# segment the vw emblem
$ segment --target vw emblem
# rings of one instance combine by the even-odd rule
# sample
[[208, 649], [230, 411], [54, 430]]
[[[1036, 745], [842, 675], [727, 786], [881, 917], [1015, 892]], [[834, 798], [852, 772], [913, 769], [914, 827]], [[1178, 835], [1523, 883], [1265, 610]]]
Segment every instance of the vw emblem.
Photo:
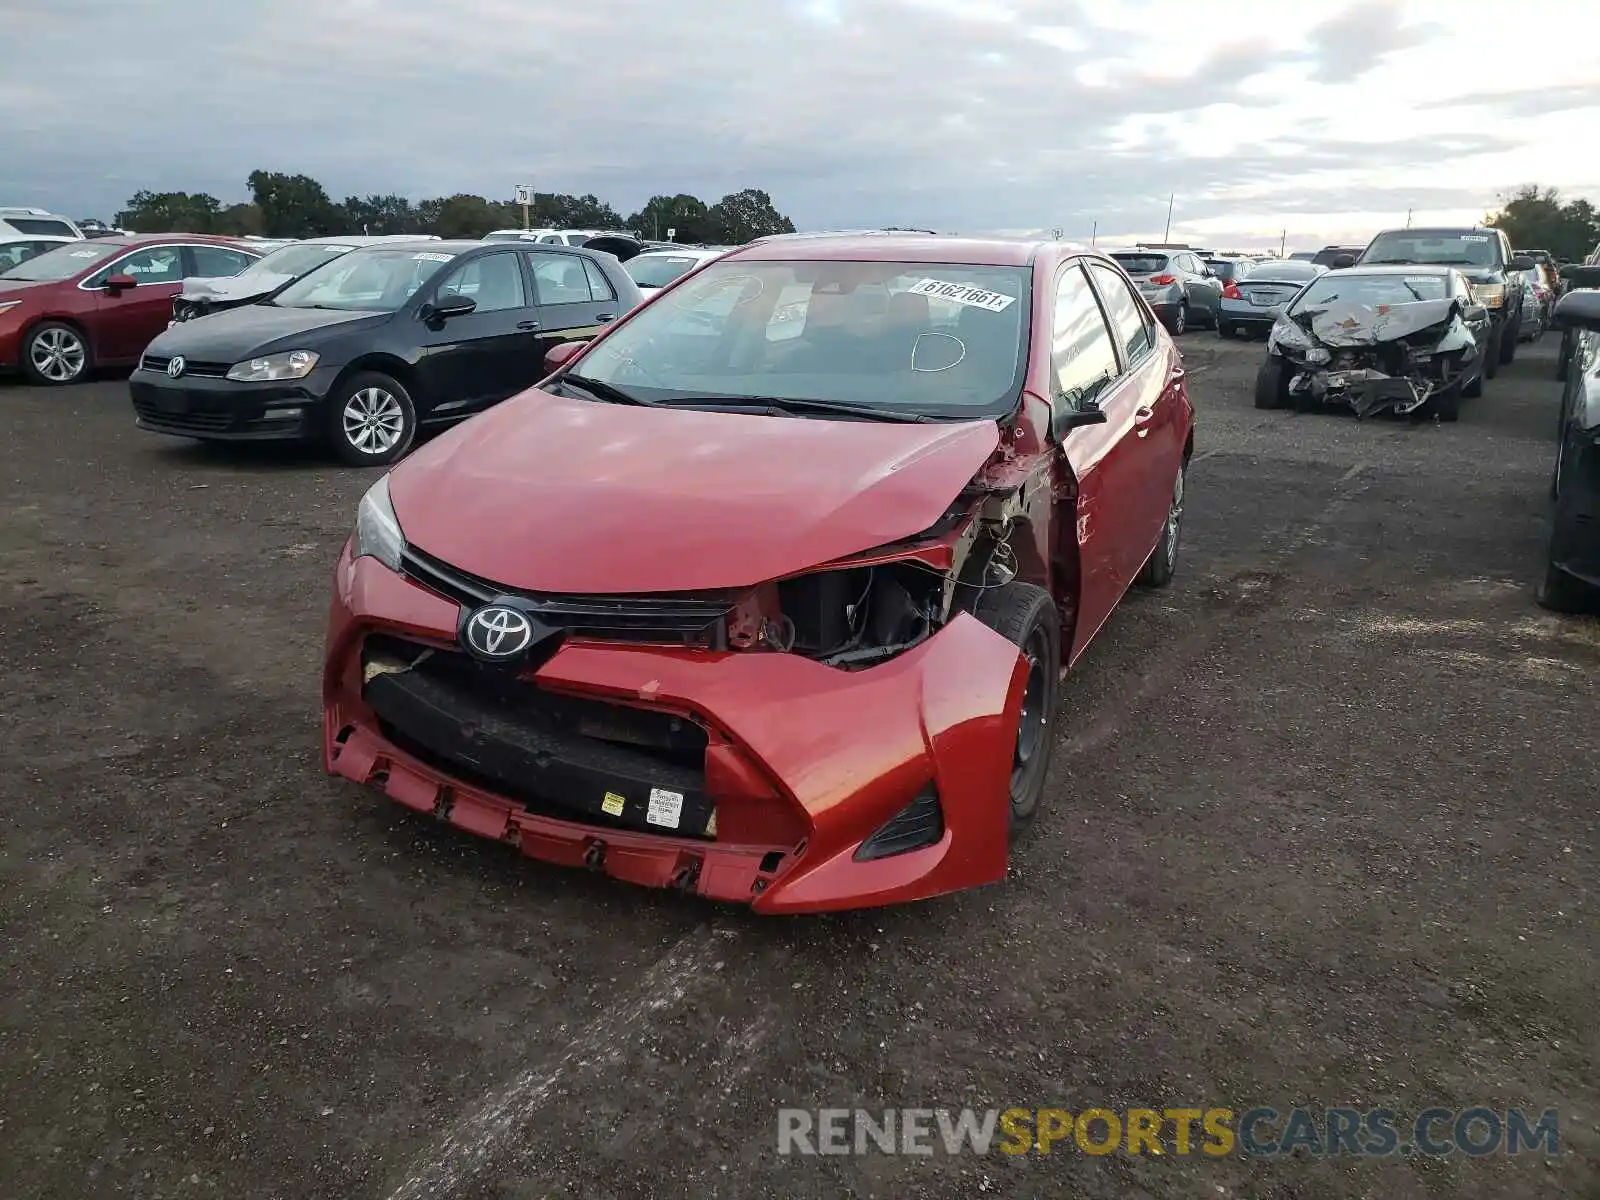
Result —
[[534, 627], [529, 618], [518, 610], [500, 605], [490, 605], [477, 610], [468, 620], [463, 634], [469, 649], [481, 658], [494, 661], [506, 661], [521, 655], [534, 641]]
[[169, 377], [176, 379], [182, 375], [186, 367], [186, 360], [182, 355], [174, 357], [170, 360], [166, 369]]

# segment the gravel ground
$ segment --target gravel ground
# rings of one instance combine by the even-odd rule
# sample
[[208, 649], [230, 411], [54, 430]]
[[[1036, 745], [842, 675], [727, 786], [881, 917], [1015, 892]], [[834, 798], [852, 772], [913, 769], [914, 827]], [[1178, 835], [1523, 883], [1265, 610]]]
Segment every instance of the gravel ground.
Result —
[[[216, 453], [135, 431], [119, 380], [55, 392], [0, 386], [0, 726], [0, 946], [0, 1197], [29, 1197], [462, 1198], [1141, 1196], [1412, 1197], [1600, 1195], [1594, 899], [1600, 625], [1545, 615], [1533, 605], [1554, 441], [1553, 339], [1522, 354], [1454, 426], [1254, 411], [1248, 388], [1263, 350], [1195, 332], [1184, 338], [1200, 420], [1179, 578], [1167, 592], [1129, 597], [1068, 680], [1050, 796], [1005, 885], [906, 909], [777, 921], [526, 862], [321, 775], [317, 749], [319, 660], [329, 569], [371, 475], [285, 451]], [[1374, 1161], [1082, 1155], [780, 1158], [775, 1151], [778, 1107], [1385, 1105], [1405, 1113], [1479, 1103], [1561, 1109], [1560, 1157]]]

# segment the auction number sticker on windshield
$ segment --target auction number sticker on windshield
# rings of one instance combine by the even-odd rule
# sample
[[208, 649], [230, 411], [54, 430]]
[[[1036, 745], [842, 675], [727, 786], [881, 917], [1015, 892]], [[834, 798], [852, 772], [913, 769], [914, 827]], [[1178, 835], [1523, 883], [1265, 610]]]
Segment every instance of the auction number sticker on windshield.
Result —
[[425, 252], [412, 255], [414, 261], [447, 262], [451, 260], [454, 256], [450, 254], [439, 253], [435, 252]]
[[71, 252], [71, 256], [75, 258], [96, 258], [101, 256], [101, 252], [94, 250], [79, 250]]
[[1491, 239], [1486, 235], [1462, 235], [1461, 240], [1466, 242], [1483, 243], [1487, 242]]
[[338, 254], [352, 251], [355, 247], [344, 245], [325, 245], [321, 248], [327, 253], [332, 254]]
[[924, 278], [908, 289], [911, 294], [934, 297], [965, 306], [985, 309], [992, 312], [1002, 312], [1014, 302], [1016, 298], [971, 285], [939, 280], [932, 278]]

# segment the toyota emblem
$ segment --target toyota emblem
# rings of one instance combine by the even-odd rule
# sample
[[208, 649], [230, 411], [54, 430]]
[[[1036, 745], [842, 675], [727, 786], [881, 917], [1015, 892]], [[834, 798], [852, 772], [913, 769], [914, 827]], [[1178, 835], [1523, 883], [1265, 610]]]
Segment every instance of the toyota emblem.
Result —
[[502, 662], [512, 660], [525, 652], [534, 641], [535, 629], [528, 616], [516, 609], [501, 605], [489, 605], [478, 610], [468, 619], [464, 631], [464, 639], [469, 650], [482, 659]]
[[182, 375], [186, 366], [186, 361], [184, 357], [180, 355], [172, 358], [169, 362], [166, 369], [169, 377], [176, 379]]

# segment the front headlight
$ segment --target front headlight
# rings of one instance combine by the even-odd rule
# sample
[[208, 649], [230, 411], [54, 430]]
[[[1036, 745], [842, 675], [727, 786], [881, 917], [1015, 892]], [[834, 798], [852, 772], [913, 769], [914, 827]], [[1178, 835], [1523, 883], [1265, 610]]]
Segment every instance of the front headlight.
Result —
[[1503, 306], [1505, 298], [1505, 285], [1499, 284], [1480, 283], [1473, 285], [1474, 296], [1480, 303], [1489, 308], [1498, 308]]
[[1268, 339], [1268, 353], [1282, 354], [1285, 350], [1304, 351], [1311, 349], [1313, 343], [1305, 330], [1286, 316], [1281, 316], [1274, 325]]
[[375, 483], [363, 497], [359, 504], [356, 526], [352, 542], [352, 559], [370, 555], [392, 570], [399, 572], [401, 568], [401, 555], [405, 545], [404, 537], [394, 512], [389, 492], [387, 473]]
[[315, 368], [319, 358], [316, 352], [297, 350], [262, 357], [239, 363], [231, 367], [227, 374], [229, 380], [246, 382], [294, 380], [303, 378]]

